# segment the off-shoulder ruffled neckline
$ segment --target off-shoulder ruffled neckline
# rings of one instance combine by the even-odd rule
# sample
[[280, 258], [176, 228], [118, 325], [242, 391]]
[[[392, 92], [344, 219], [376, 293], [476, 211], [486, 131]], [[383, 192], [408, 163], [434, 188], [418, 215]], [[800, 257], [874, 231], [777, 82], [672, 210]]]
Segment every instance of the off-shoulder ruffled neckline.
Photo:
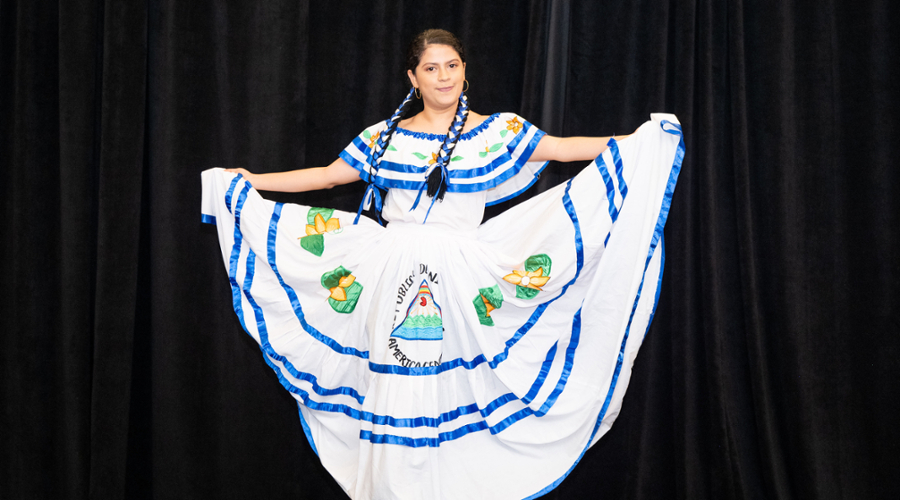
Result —
[[[487, 129], [490, 124], [501, 114], [499, 113], [494, 113], [487, 118], [480, 124], [460, 136], [460, 141], [466, 141], [475, 137], [483, 131]], [[416, 132], [405, 129], [398, 126], [395, 132], [406, 136], [410, 136], [418, 139], [422, 139], [432, 141], [436, 140], [443, 141], [446, 139], [446, 134], [434, 134], [422, 132]]]

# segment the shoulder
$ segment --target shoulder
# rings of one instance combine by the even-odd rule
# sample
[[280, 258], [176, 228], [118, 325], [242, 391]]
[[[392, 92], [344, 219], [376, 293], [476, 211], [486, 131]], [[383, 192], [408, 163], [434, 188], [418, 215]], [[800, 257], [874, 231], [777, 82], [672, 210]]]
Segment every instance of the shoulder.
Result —
[[477, 127], [483, 124], [490, 116], [483, 115], [470, 111], [467, 117], [463, 132], [464, 133], [468, 132]]
[[465, 141], [476, 138], [482, 137], [488, 140], [499, 140], [505, 143], [512, 141], [524, 130], [528, 130], [534, 127], [520, 116], [515, 113], [509, 112], [502, 112], [489, 115], [472, 114], [467, 120], [461, 140]]
[[525, 119], [515, 113], [507, 112], [494, 113], [490, 115], [483, 115], [476, 113], [470, 111], [464, 129], [464, 133], [480, 128], [484, 129], [491, 125], [496, 125], [498, 126], [502, 124], [504, 128], [511, 125], [527, 123]]

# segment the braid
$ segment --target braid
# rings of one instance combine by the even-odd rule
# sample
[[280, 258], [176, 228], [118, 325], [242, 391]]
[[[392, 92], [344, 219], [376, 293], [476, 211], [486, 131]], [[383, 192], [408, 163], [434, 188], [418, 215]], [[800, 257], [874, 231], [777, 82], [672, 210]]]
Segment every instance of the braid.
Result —
[[409, 109], [415, 94], [415, 88], [412, 88], [407, 96], [391, 117], [388, 119], [386, 128], [381, 134], [376, 142], [373, 146], [371, 154], [369, 156], [369, 173], [373, 182], [378, 169], [380, 159], [388, 148], [392, 136], [403, 116]]
[[447, 166], [452, 158], [452, 154], [461, 135], [467, 119], [469, 110], [467, 97], [463, 91], [460, 95], [457, 112], [453, 122], [439, 151], [437, 161], [427, 180], [427, 195], [442, 201], [447, 190], [449, 179], [447, 179]]

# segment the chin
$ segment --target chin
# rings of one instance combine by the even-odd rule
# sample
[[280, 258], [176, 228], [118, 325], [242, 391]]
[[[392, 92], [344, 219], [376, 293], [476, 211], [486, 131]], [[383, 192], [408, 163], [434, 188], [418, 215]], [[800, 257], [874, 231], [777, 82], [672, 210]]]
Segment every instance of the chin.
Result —
[[459, 94], [451, 92], [452, 93], [438, 95], [434, 96], [433, 100], [437, 106], [444, 107], [450, 106], [456, 104], [459, 99]]

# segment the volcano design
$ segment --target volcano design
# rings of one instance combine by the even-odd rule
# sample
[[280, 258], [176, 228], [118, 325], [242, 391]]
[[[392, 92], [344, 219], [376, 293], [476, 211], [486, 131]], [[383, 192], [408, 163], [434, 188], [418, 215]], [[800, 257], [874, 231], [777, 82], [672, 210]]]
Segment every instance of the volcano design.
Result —
[[423, 280], [416, 296], [408, 308], [404, 321], [392, 332], [391, 336], [407, 340], [442, 340], [443, 336], [442, 316], [440, 307], [435, 301], [426, 280]]

